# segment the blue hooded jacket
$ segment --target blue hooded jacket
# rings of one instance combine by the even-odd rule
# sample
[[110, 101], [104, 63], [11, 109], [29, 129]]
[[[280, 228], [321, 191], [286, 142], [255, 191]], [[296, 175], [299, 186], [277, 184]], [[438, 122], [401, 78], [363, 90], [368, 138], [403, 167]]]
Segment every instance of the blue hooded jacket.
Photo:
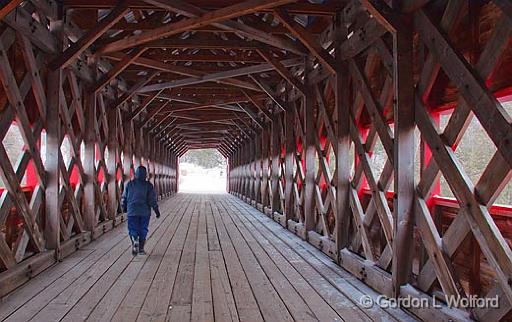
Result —
[[136, 170], [134, 179], [127, 184], [123, 192], [122, 199], [122, 205], [123, 211], [127, 212], [127, 216], [151, 216], [151, 208], [158, 214], [158, 207], [156, 195], [153, 185], [148, 181], [146, 179], [147, 175], [147, 171], [145, 167], [139, 166]]

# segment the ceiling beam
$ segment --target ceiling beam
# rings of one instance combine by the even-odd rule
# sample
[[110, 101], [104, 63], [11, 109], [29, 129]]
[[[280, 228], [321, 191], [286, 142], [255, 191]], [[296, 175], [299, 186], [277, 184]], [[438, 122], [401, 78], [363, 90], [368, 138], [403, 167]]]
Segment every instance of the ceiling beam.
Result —
[[265, 125], [260, 121], [258, 115], [248, 107], [241, 104], [237, 104], [240, 108], [244, 110], [247, 115], [262, 129], [263, 129]]
[[295, 0], [248, 0], [237, 4], [206, 13], [199, 17], [186, 19], [173, 23], [166, 24], [161, 27], [135, 35], [107, 44], [98, 50], [99, 53], [105, 53], [123, 50], [127, 48], [134, 47], [165, 37], [178, 34], [201, 26], [223, 21], [240, 16], [253, 13], [263, 9], [267, 9], [297, 1]]
[[89, 48], [91, 44], [99, 38], [117, 22], [122, 19], [129, 10], [128, 7], [124, 1], [120, 1], [120, 3], [104, 18], [100, 21], [96, 23], [94, 27], [90, 30], [76, 42], [69, 47], [58, 57], [50, 63], [49, 67], [54, 70], [67, 67], [73, 60], [79, 57], [82, 52]]
[[132, 113], [127, 119], [129, 120], [133, 120], [143, 111], [156, 99], [158, 95], [159, 95], [164, 91], [162, 90], [158, 91], [157, 91], [146, 97], [140, 106], [134, 111]]
[[[301, 55], [305, 54], [305, 50], [292, 41], [288, 39], [277, 37], [271, 34], [237, 21], [229, 20], [218, 23], [213, 23], [212, 25], [223, 30], [234, 31], [248, 38], [254, 39], [260, 42]], [[179, 13], [191, 18], [196, 18], [205, 15], [207, 11], [184, 2], [175, 0], [171, 1], [165, 0], [143, 0], [146, 2], [161, 8]]]
[[399, 30], [406, 28], [401, 21], [397, 14], [387, 3], [382, 0], [360, 0], [361, 3], [378, 22], [388, 31], [392, 33], [396, 33], [398, 29]]
[[[336, 1], [332, 1], [329, 3], [322, 4], [316, 3], [303, 2], [286, 5], [284, 6], [289, 13], [298, 14], [322, 16], [333, 16], [337, 9], [341, 9]], [[67, 0], [63, 2], [65, 8], [90, 9], [107, 9], [111, 8], [117, 4], [118, 0]], [[187, 0], [187, 2], [195, 6], [211, 10], [218, 9], [223, 6], [239, 3], [239, 0], [229, 0], [221, 2], [212, 2], [209, 0]], [[154, 10], [158, 8], [141, 0], [125, 0], [131, 9], [150, 9]], [[272, 9], [262, 9], [261, 12], [270, 12]], [[418, 0], [402, 0], [405, 1], [420, 1]]]
[[117, 100], [116, 100], [112, 106], [114, 109], [119, 107], [133, 97], [139, 89], [145, 85], [160, 73], [156, 72], [151, 73], [145, 77], [142, 78], [133, 86], [126, 92]]
[[253, 96], [249, 93], [245, 91], [242, 91], [244, 95], [248, 98], [251, 103], [256, 106], [258, 110], [260, 110], [265, 117], [270, 121], [272, 121], [272, 117], [271, 115], [261, 103], [257, 101], [257, 98]]
[[[231, 70], [214, 73], [205, 75], [199, 78], [190, 78], [172, 81], [170, 82], [155, 84], [143, 87], [139, 92], [147, 92], [157, 90], [164, 88], [173, 88], [190, 85], [202, 83], [212, 81], [217, 81], [223, 79], [235, 77], [249, 75], [247, 74], [259, 73], [269, 71], [274, 69], [274, 66], [268, 63], [266, 64], [262, 64]], [[278, 63], [283, 66], [287, 67], [299, 65], [302, 63], [301, 59], [289, 59]]]
[[[261, 63], [265, 62], [262, 58], [257, 55], [250, 55], [243, 53], [238, 53], [237, 55], [233, 56], [225, 54], [204, 54], [200, 53], [194, 54], [187, 54], [182, 53], [175, 55], [162, 57], [162, 59], [169, 59], [173, 61], [186, 62], [225, 62], [223, 63], [232, 62], [257, 63]], [[149, 58], [156, 59], [161, 59], [155, 55]]]
[[115, 65], [114, 67], [105, 74], [103, 76], [97, 83], [94, 89], [94, 92], [98, 92], [111, 81], [117, 76], [125, 69], [136, 59], [147, 49], [139, 46], [139, 48], [135, 48], [132, 52]]
[[334, 58], [322, 47], [311, 33], [307, 29], [297, 22], [286, 11], [282, 9], [276, 9], [274, 12], [274, 16], [298, 39], [306, 46], [309, 50], [332, 74], [336, 74], [336, 70]]
[[170, 101], [166, 101], [161, 104], [161, 105], [154, 108], [149, 112], [143, 120], [138, 126], [140, 127], [144, 127], [163, 109], [168, 105], [170, 104]]
[[303, 94], [307, 93], [306, 92], [305, 86], [295, 77], [292, 74], [286, 67], [287, 67], [278, 60], [272, 56], [270, 52], [263, 50], [258, 50], [258, 52], [268, 63], [272, 65], [275, 70], [285, 79], [292, 85], [296, 88]]
[[[139, 66], [155, 69], [162, 71], [186, 76], [193, 77], [198, 79], [206, 74], [205, 72], [196, 70], [188, 67], [163, 63], [156, 60], [143, 57], [137, 57], [132, 63]], [[228, 78], [226, 79], [219, 80], [219, 83], [252, 90], [259, 91], [261, 90], [252, 84], [238, 79], [230, 79]], [[126, 59], [127, 55], [121, 52], [111, 53], [106, 55], [106, 57], [116, 60], [122, 60]]]
[[286, 105], [282, 100], [278, 98], [276, 93], [269, 87], [271, 86], [267, 84], [263, 81], [255, 76], [251, 75], [248, 76], [266, 93], [269, 97], [282, 111], [286, 111], [287, 110]]
[[9, 1], [4, 1], [4, 3], [0, 5], [0, 20], [2, 19], [19, 5], [24, 0], [13, 0]]

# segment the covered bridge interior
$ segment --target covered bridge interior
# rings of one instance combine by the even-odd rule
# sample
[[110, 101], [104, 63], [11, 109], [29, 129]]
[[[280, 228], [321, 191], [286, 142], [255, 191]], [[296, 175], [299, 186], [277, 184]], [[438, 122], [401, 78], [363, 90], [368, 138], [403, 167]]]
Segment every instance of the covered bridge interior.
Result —
[[[507, 0], [122, 0], [9, 0], [0, 4], [0, 315], [0, 320], [24, 321], [95, 320], [320, 320], [466, 320], [495, 321], [512, 319], [512, 185], [512, 108], [507, 103], [512, 96], [512, 3]], [[130, 257], [123, 234], [126, 217], [118, 208], [121, 193], [138, 165], [146, 165], [162, 204], [163, 219], [153, 222], [147, 257]], [[215, 148], [228, 159], [228, 195], [178, 195], [179, 158], [190, 149]], [[376, 300], [380, 293], [390, 298], [410, 298], [429, 301], [430, 305], [395, 308], [367, 307], [360, 300], [364, 294]], [[498, 299], [498, 306], [453, 307], [448, 298]]]

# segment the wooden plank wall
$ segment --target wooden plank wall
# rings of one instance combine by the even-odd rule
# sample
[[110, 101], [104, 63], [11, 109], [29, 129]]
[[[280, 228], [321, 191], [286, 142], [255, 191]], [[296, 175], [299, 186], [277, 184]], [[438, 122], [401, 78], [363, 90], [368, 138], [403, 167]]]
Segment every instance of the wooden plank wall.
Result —
[[[8, 13], [3, 20], [5, 25], [0, 34], [0, 66], [1, 96], [6, 97], [0, 108], [0, 142], [5, 138], [12, 123], [18, 127], [26, 147], [12, 166], [4, 146], [0, 143], [0, 175], [5, 186], [0, 196], [0, 296], [5, 295], [37, 274], [125, 220], [119, 205], [124, 185], [131, 178], [136, 165], [144, 165], [148, 168], [149, 178], [156, 188], [159, 198], [167, 197], [177, 191], [177, 154], [165, 141], [146, 131], [127, 116], [125, 112], [135, 108], [134, 103], [126, 99], [119, 105], [117, 89], [110, 85], [97, 89], [97, 81], [109, 75], [112, 66], [101, 60], [88, 62], [77, 59], [61, 68], [53, 69], [48, 63], [62, 51], [63, 44], [81, 37], [80, 30], [57, 15], [56, 2], [40, 1], [38, 10], [49, 15], [39, 14], [39, 21], [35, 19], [22, 7]], [[28, 187], [21, 184], [27, 171], [34, 174], [36, 183]], [[66, 148], [70, 149], [69, 158], [62, 153]]]
[[[468, 60], [456, 43], [455, 31], [467, 1], [447, 1], [440, 16], [436, 17], [420, 4], [407, 17], [380, 1], [360, 1], [373, 17], [364, 28], [364, 35], [355, 34], [348, 38], [346, 27], [360, 10], [359, 1], [353, 1], [338, 13], [332, 27], [318, 41], [299, 32], [284, 21], [283, 25], [311, 50], [302, 69], [293, 69], [284, 79], [276, 97], [284, 102], [285, 110], [277, 108], [276, 99], [269, 100], [276, 114], [250, 145], [258, 146], [250, 155], [240, 154], [245, 148], [244, 144], [229, 159], [229, 191], [251, 204], [326, 253], [355, 276], [383, 294], [396, 297], [439, 298], [446, 296], [488, 298], [499, 296], [500, 308], [436, 309], [412, 309], [413, 313], [422, 318], [497, 320], [509, 318], [512, 305], [512, 253], [508, 236], [504, 238], [503, 221], [498, 228], [490, 207], [510, 179], [510, 135], [512, 128], [509, 117], [492, 91], [492, 78], [510, 41], [512, 17], [500, 1], [494, 1], [499, 14], [487, 43], [479, 50], [479, 59]], [[498, 149], [475, 185], [469, 180], [454, 152], [473, 117], [477, 119]], [[430, 115], [429, 95], [440, 71], [457, 89], [458, 103], [445, 129], [441, 130]], [[433, 203], [433, 188], [442, 173], [456, 197], [456, 207], [444, 208]], [[380, 174], [371, 159], [376, 144], [381, 145], [387, 159]], [[432, 158], [420, 161], [414, 157], [420, 145], [432, 152]], [[470, 254], [476, 251], [480, 256], [472, 263], [461, 263], [461, 254]], [[255, 176], [257, 190], [243, 190], [243, 182]], [[285, 118], [282, 142], [272, 136]], [[421, 162], [421, 172], [415, 177], [415, 162]], [[282, 203], [275, 201], [283, 188]], [[245, 168], [247, 164], [256, 164], [248, 173]], [[277, 15], [280, 22], [287, 19]]]

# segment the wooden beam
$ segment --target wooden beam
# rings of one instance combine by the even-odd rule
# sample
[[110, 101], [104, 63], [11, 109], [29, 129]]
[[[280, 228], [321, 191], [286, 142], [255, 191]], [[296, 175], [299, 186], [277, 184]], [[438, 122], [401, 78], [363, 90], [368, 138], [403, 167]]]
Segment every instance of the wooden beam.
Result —
[[[123, 104], [133, 97], [139, 89], [145, 85], [149, 82], [155, 77], [159, 75], [159, 73], [155, 71], [147, 75], [145, 76], [147, 77], [142, 77], [139, 81], [126, 92], [117, 100], [114, 103], [111, 108], [115, 109], [120, 107]], [[160, 94], [161, 92], [162, 91], [158, 91], [156, 95]]]
[[[283, 6], [291, 13], [296, 14], [313, 15], [331, 17], [335, 11], [338, 7], [336, 3], [324, 4], [304, 2], [300, 2]], [[91, 9], [107, 9], [115, 6], [118, 0], [66, 0], [65, 6], [66, 8]], [[205, 0], [187, 0], [187, 4], [191, 4], [198, 7], [206, 7], [213, 9], [221, 8], [227, 4], [228, 5], [234, 4], [240, 2], [237, 0], [230, 0], [220, 3], [211, 4], [210, 2], [205, 6]], [[126, 0], [131, 8], [136, 9], [154, 10], [156, 7], [141, 0]], [[270, 12], [272, 9], [263, 9], [262, 12]], [[176, 0], [167, 0], [171, 3]]]
[[146, 126], [160, 111], [168, 105], [170, 104], [170, 101], [165, 101], [157, 107], [155, 107], [148, 113], [144, 119], [138, 126], [142, 128]]
[[305, 94], [306, 90], [304, 86], [300, 81], [296, 79], [286, 67], [286, 66], [274, 57], [273, 58], [272, 54], [265, 50], [258, 50], [258, 52], [280, 75], [303, 94]]
[[132, 120], [132, 121], [143, 111], [164, 91], [162, 90], [158, 91], [157, 91], [146, 97], [140, 106], [134, 111], [133, 111], [131, 115], [127, 117], [128, 120]]
[[295, 125], [295, 111], [291, 108], [285, 112], [285, 144], [286, 148], [285, 163], [285, 171], [284, 175], [285, 179], [285, 209], [283, 209], [287, 221], [295, 218], [295, 208], [293, 200], [294, 173], [294, 167], [296, 152], [296, 142], [294, 133]]
[[62, 85], [62, 70], [49, 71], [47, 77], [47, 96], [46, 127], [46, 159], [45, 168], [48, 180], [45, 191], [45, 228], [46, 248], [56, 250], [56, 258], [59, 258], [60, 240], [61, 236], [60, 229], [60, 222], [61, 210], [59, 204], [60, 180], [59, 161], [60, 147], [61, 125], [59, 113], [61, 102], [61, 97], [60, 93]]
[[[168, 64], [156, 60], [143, 57], [138, 57], [131, 63], [136, 65], [150, 68], [166, 72], [197, 78], [206, 75], [206, 72], [197, 70], [184, 66]], [[219, 80], [219, 83], [238, 87], [243, 88], [259, 91], [259, 88], [249, 83], [242, 80], [236, 79], [230, 79], [228, 78]], [[118, 52], [120, 53], [111, 53], [104, 56], [116, 60], [121, 60], [125, 59], [128, 55]]]
[[1, 20], [9, 13], [17, 7], [24, 0], [6, 0], [8, 1], [4, 1], [4, 3], [0, 5], [0, 20]]
[[[335, 112], [337, 116], [337, 123], [335, 127], [336, 140], [330, 144], [336, 145], [336, 174], [335, 178], [336, 186], [336, 198], [337, 208], [335, 227], [335, 240], [338, 259], [340, 250], [347, 247], [350, 239], [349, 232], [351, 217], [349, 198], [349, 192], [351, 191], [350, 178], [350, 167], [351, 163], [350, 156], [350, 124], [348, 116], [350, 114], [351, 102], [349, 83], [349, 77], [347, 63], [342, 61], [342, 52], [340, 46], [336, 46], [335, 55], [336, 63], [340, 66], [336, 70], [334, 82], [335, 106]], [[340, 44], [346, 38], [347, 30], [342, 24], [341, 19], [338, 14], [335, 21], [336, 44]]]
[[[242, 68], [209, 74], [199, 77], [187, 78], [164, 83], [155, 84], [143, 87], [139, 92], [148, 92], [166, 88], [173, 88], [214, 81], [233, 77], [244, 76], [248, 74], [259, 73], [272, 70], [274, 69], [273, 65], [266, 63]], [[287, 67], [299, 65], [301, 64], [300, 59], [289, 59], [280, 62], [281, 65]]]
[[309, 31], [304, 27], [300, 24], [295, 21], [285, 10], [281, 9], [275, 9], [274, 12], [274, 16], [297, 38], [308, 48], [312, 55], [314, 55], [324, 66], [329, 71], [334, 74], [336, 73], [335, 62], [333, 57], [323, 48]]
[[[304, 201], [304, 227], [306, 231], [315, 231], [316, 224], [315, 207], [315, 180], [316, 176], [315, 169], [316, 150], [315, 145], [316, 128], [315, 124], [314, 107], [314, 96], [310, 86], [304, 92], [303, 100], [305, 131], [305, 144], [303, 144], [303, 157], [305, 161], [305, 172]], [[307, 61], [305, 70], [306, 80], [311, 70], [311, 62]]]
[[397, 1], [399, 6], [397, 9], [393, 4], [393, 8], [398, 10], [403, 13], [410, 13], [415, 11], [419, 9], [428, 4], [432, 0], [400, 0], [402, 1]]
[[258, 108], [258, 110], [260, 110], [269, 121], [272, 121], [272, 117], [271, 115], [261, 103], [257, 101], [256, 97], [246, 91], [243, 91], [242, 89], [243, 94], [248, 98], [250, 102]]
[[286, 4], [297, 1], [295, 0], [248, 0], [237, 4], [213, 11], [204, 14], [199, 17], [186, 19], [173, 23], [167, 24], [159, 28], [136, 35], [110, 43], [99, 49], [99, 53], [113, 52], [141, 45], [151, 41], [177, 34], [205, 25], [219, 22], [244, 15]]
[[254, 113], [251, 109], [246, 106], [242, 105], [244, 104], [237, 103], [237, 104], [241, 109], [245, 111], [245, 113], [259, 126], [257, 127], [263, 128], [264, 126], [264, 125], [259, 119], [259, 118], [256, 113]]
[[98, 92], [101, 90], [132, 63], [141, 55], [145, 52], [147, 48], [140, 47], [131, 51], [129, 55], [128, 55], [123, 59], [119, 62], [99, 80], [93, 90], [94, 92]]
[[394, 151], [394, 190], [396, 194], [394, 205], [394, 223], [393, 256], [392, 276], [394, 296], [399, 297], [401, 286], [410, 282], [411, 278], [413, 253], [410, 248], [413, 242], [414, 210], [415, 191], [414, 180], [415, 172], [414, 161], [415, 146], [414, 131], [415, 127], [414, 112], [413, 48], [412, 27], [400, 29], [393, 35], [394, 51], [394, 86], [395, 90], [394, 119], [395, 128]]
[[260, 79], [255, 75], [249, 75], [249, 78], [251, 78], [268, 96], [282, 111], [286, 111], [287, 110], [287, 106], [285, 102], [278, 98], [276, 93], [270, 88], [270, 86]]
[[79, 57], [81, 53], [87, 49], [90, 45], [100, 37], [107, 31], [117, 22], [122, 19], [129, 9], [125, 1], [120, 1], [107, 16], [95, 24], [94, 28], [90, 30], [76, 42], [69, 47], [58, 57], [49, 64], [49, 67], [54, 70], [67, 67], [73, 60]]
[[[87, 180], [84, 186], [84, 204], [83, 219], [86, 229], [93, 232], [97, 225], [96, 211], [96, 196], [95, 187], [96, 175], [97, 175], [95, 166], [96, 160], [96, 140], [94, 131], [95, 127], [95, 122], [97, 107], [97, 95], [94, 91], [86, 92], [84, 102], [86, 118], [86, 130], [84, 140], [85, 149], [84, 153], [84, 173], [86, 176]], [[131, 136], [125, 131], [125, 139]], [[131, 158], [129, 163], [125, 163], [125, 166], [131, 164]], [[125, 149], [125, 157], [127, 157], [127, 152]]]
[[388, 31], [375, 19], [370, 19], [362, 28], [354, 32], [352, 36], [346, 40], [341, 44], [342, 55], [343, 61], [354, 57], [363, 51], [367, 48], [377, 40], [381, 38]]
[[395, 11], [383, 0], [360, 0], [361, 4], [369, 11], [373, 18], [377, 20], [381, 24], [391, 33], [395, 33], [399, 30], [403, 30], [406, 28], [403, 24], [399, 19]]
[[480, 122], [482, 126], [511, 168], [512, 166], [512, 127], [507, 113], [480, 76], [461, 54], [454, 47], [449, 40], [438, 28], [427, 14], [421, 9], [415, 13], [415, 28], [423, 37], [430, 51], [438, 60], [447, 76], [452, 80], [459, 90], [461, 95]]
[[[301, 55], [305, 54], [304, 50], [291, 41], [283, 38], [276, 37], [269, 33], [263, 31], [238, 21], [229, 20], [224, 22], [211, 24], [221, 30], [234, 31], [242, 35], [247, 38], [254, 39], [263, 43]], [[147, 3], [150, 3], [156, 6], [164, 9], [182, 14], [190, 18], [193, 18], [204, 15], [207, 11], [190, 4], [179, 1], [153, 0], [143, 0]]]

